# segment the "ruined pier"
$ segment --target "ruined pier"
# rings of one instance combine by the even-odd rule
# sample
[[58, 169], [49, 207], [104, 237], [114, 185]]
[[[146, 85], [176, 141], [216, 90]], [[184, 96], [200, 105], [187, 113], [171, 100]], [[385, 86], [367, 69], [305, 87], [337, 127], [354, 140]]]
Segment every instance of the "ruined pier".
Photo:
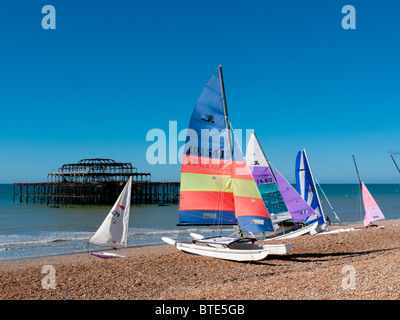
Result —
[[152, 182], [150, 172], [138, 172], [136, 167], [133, 167], [131, 163], [125, 163], [117, 162], [111, 159], [104, 159], [97, 158], [93, 159], [83, 159], [77, 163], [65, 164], [55, 172], [48, 172], [48, 182], [42, 183], [14, 183], [14, 202], [38, 203], [50, 205], [88, 205], [92, 204], [105, 205], [110, 205], [114, 203], [118, 197], [127, 181], [132, 175], [132, 204], [176, 204], [179, 200], [179, 182]]

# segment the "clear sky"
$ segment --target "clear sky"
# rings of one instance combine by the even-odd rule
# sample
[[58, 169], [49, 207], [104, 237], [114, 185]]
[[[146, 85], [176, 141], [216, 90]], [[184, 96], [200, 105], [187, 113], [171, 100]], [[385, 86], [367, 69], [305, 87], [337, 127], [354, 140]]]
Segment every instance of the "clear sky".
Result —
[[[141, 171], [151, 171], [153, 181], [165, 180], [176, 181], [180, 180], [180, 164], [150, 165], [146, 160], [146, 150], [153, 142], [146, 141], [147, 131], [156, 128], [165, 129], [168, 139], [168, 121], [177, 121], [178, 132], [187, 127], [196, 101], [209, 78], [218, 65], [222, 63], [230, 120], [235, 128], [254, 129], [270, 161], [289, 181], [294, 182], [294, 165], [297, 152], [305, 147], [313, 170], [320, 183], [358, 183], [351, 155], [355, 153], [361, 176], [366, 183], [400, 183], [400, 176], [387, 151], [400, 151], [400, 18], [400, 3], [396, 1], [283, 0], [279, 1], [165, 0], [127, 1], [3, 0], [0, 15], [0, 183], [46, 181], [48, 172], [85, 158], [110, 158], [122, 162], [131, 162]], [[41, 26], [43, 5], [53, 5], [56, 10], [56, 30], [44, 30]], [[356, 8], [356, 30], [342, 29], [342, 7], [349, 4]], [[395, 156], [400, 166], [400, 155]]]

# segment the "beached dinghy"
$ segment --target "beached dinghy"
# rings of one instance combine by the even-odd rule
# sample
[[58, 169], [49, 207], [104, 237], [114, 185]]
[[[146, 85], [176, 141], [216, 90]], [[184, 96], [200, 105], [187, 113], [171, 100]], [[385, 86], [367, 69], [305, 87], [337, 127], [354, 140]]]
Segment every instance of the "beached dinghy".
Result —
[[[283, 255], [288, 253], [292, 248], [294, 244], [279, 244], [267, 245], [255, 244], [256, 241], [261, 240], [266, 240], [263, 238], [257, 238], [259, 239], [251, 238], [243, 239], [239, 238], [227, 237], [223, 237], [225, 242], [229, 241], [230, 248], [235, 248], [237, 249], [243, 247], [248, 249], [252, 248], [257, 250], [261, 248], [261, 247], [265, 249], [269, 249], [269, 255]], [[209, 246], [218, 246], [218, 244], [221, 240], [222, 237], [211, 237], [207, 238], [202, 235], [195, 233], [190, 233], [190, 235], [196, 240], [195, 243], [204, 243]]]
[[175, 245], [177, 249], [187, 253], [190, 253], [205, 256], [227, 260], [238, 261], [256, 261], [264, 259], [268, 256], [270, 249], [267, 245], [266, 248], [262, 245], [250, 244], [246, 243], [241, 246], [236, 243], [237, 239], [220, 237], [220, 239], [215, 239], [211, 238], [202, 240], [197, 240], [193, 243], [176, 242], [175, 240], [163, 237], [162, 240], [172, 245]]
[[[318, 233], [327, 230], [328, 226], [323, 210], [319, 196], [316, 186], [314, 178], [305, 148], [304, 150], [299, 151], [296, 158], [295, 169], [297, 191], [303, 198], [313, 209], [316, 214], [308, 218], [305, 221], [306, 224], [311, 224], [318, 221], [318, 226], [315, 231]], [[321, 186], [320, 188], [323, 193], [335, 216], [335, 219], [340, 220], [322, 189]]]
[[315, 230], [312, 234], [323, 235], [347, 232], [358, 230], [354, 228], [346, 228], [328, 231], [328, 224], [323, 211], [316, 185], [317, 184], [325, 198], [335, 217], [335, 221], [340, 221], [340, 220], [336, 212], [322, 188], [318, 182], [318, 180], [314, 178], [305, 148], [301, 151], [299, 151], [296, 160], [296, 183], [298, 191], [316, 213], [315, 215], [310, 217], [305, 220], [305, 223], [310, 224], [317, 222], [317, 226]]
[[119, 248], [125, 248], [125, 255], [121, 255], [113, 252], [91, 252], [92, 255], [101, 258], [108, 259], [126, 257], [126, 251], [128, 232], [129, 218], [131, 197], [132, 177], [130, 177], [119, 197], [105, 219], [97, 231], [88, 242], [95, 244], [110, 247], [115, 250]]
[[386, 219], [376, 202], [360, 177], [355, 159], [354, 154], [352, 155], [353, 159], [357, 174], [362, 192], [363, 204], [364, 204], [365, 214], [363, 222], [363, 224], [365, 228], [371, 226], [372, 222]]
[[[263, 259], [272, 251], [268, 246], [256, 245], [244, 238], [242, 234], [246, 232], [253, 234], [274, 231], [270, 217], [236, 139], [232, 135], [227, 111], [221, 65], [209, 80], [197, 102], [190, 121], [183, 158], [181, 177], [179, 216], [179, 225], [183, 226], [196, 225], [206, 225], [218, 227], [226, 225], [239, 225], [240, 230], [238, 237], [232, 238], [216, 237], [195, 239], [190, 243], [180, 243], [168, 238], [161, 238], [166, 242], [174, 245], [181, 251], [223, 259], [238, 261], [253, 261]], [[282, 247], [286, 254], [291, 249], [290, 245], [283, 244]]]

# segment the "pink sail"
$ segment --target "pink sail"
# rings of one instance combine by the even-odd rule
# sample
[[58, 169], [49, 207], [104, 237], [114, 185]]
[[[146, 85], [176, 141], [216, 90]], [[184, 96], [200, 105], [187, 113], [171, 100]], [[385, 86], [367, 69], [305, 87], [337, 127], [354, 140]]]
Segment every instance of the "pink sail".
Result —
[[366, 213], [364, 219], [364, 227], [366, 227], [370, 225], [373, 221], [381, 220], [385, 219], [385, 218], [382, 212], [374, 199], [368, 190], [363, 182], [362, 183], [362, 192], [365, 211]]

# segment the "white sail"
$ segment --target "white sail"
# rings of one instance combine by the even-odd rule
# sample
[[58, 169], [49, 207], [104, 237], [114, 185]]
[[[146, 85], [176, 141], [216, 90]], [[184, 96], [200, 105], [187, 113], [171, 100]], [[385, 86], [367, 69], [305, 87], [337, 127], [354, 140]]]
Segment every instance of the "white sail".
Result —
[[269, 166], [268, 162], [254, 133], [255, 132], [253, 132], [250, 137], [246, 150], [246, 157], [245, 155], [247, 165], [250, 167], [251, 166], [262, 166], [269, 167]]
[[264, 202], [271, 217], [272, 223], [276, 224], [280, 222], [292, 219], [292, 217], [289, 212], [279, 191], [272, 169], [256, 136], [255, 132], [252, 132], [246, 150], [246, 163], [250, 169]]
[[114, 205], [101, 225], [97, 231], [89, 241], [90, 242], [95, 244], [116, 247], [126, 247], [127, 242], [129, 218], [131, 195], [132, 177], [130, 177], [119, 197]]

